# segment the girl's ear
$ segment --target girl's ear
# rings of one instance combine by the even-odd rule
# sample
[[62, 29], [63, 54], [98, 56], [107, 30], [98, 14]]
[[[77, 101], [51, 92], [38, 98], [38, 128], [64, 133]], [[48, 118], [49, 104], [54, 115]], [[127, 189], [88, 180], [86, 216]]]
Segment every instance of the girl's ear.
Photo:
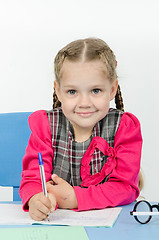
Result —
[[113, 100], [115, 97], [117, 91], [118, 85], [118, 80], [114, 80], [111, 87], [111, 91], [110, 100]]
[[60, 93], [60, 87], [58, 82], [56, 81], [54, 81], [54, 88], [56, 92], [56, 94], [58, 98], [58, 99], [61, 103], [60, 98], [61, 100]]

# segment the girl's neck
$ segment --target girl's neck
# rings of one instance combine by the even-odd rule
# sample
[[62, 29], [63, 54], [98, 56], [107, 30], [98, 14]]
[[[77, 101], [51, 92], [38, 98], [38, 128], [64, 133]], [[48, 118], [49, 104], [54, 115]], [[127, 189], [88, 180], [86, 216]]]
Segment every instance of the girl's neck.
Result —
[[84, 142], [88, 140], [92, 134], [93, 129], [91, 128], [92, 129], [85, 128], [87, 129], [82, 129], [74, 128], [73, 126], [74, 132], [74, 137], [76, 142]]

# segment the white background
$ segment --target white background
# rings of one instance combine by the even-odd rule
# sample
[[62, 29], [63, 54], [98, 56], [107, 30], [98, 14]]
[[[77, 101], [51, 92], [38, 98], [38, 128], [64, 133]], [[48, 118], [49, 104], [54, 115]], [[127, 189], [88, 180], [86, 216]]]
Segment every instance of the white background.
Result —
[[11, 112], [15, 112], [34, 111], [40, 109], [51, 109], [52, 105], [52, 99], [54, 75], [53, 68], [53, 61], [57, 51], [71, 41], [81, 38], [90, 37], [99, 37], [106, 41], [115, 53], [118, 63], [117, 69], [120, 83], [122, 89], [125, 105], [125, 110], [135, 114], [139, 119], [141, 123], [144, 142], [142, 157], [142, 165], [145, 185], [142, 193], [148, 200], [159, 201], [159, 192], [158, 188], [159, 176], [159, 158], [157, 153], [158, 147], [157, 135], [159, 132], [158, 122], [159, 114], [159, 110], [157, 102], [157, 97], [159, 74], [159, 1], [151, 0], [87, 0], [23, 0], [0, 0], [0, 113]]

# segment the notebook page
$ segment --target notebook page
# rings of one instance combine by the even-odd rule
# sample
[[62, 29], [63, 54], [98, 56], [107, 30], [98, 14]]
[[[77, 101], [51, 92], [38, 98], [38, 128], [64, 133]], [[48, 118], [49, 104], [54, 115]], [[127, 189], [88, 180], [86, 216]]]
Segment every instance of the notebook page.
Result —
[[20, 204], [0, 204], [0, 225], [15, 225], [23, 224], [21, 225], [28, 224], [37, 224], [56, 225], [60, 225], [81, 226], [97, 226], [112, 227], [118, 216], [122, 208], [120, 207], [112, 208], [108, 208], [100, 210], [96, 210], [88, 211], [77, 212], [70, 210], [62, 209], [58, 209], [52, 213], [51, 213], [49, 217], [49, 222], [48, 220], [38, 221], [39, 222], [32, 220], [28, 212], [24, 212], [22, 209], [22, 205]]

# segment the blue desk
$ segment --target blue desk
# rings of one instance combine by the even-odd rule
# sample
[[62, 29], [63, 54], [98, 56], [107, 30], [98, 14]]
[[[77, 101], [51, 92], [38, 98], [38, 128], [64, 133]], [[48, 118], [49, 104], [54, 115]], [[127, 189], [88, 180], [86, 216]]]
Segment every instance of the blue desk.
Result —
[[116, 222], [112, 228], [86, 228], [86, 230], [88, 237], [92, 240], [103, 240], [108, 239], [113, 240], [117, 239], [128, 240], [134, 240], [138, 239], [143, 240], [141, 239], [148, 240], [158, 240], [159, 238], [159, 217], [156, 216], [152, 217], [151, 221], [147, 224], [143, 225], [138, 223], [134, 218], [134, 217], [130, 215], [130, 211], [134, 210], [133, 209], [134, 203], [130, 204], [125, 206], [124, 205], [119, 217]]
[[[152, 220], [147, 224], [143, 225], [138, 223], [135, 221], [133, 216], [130, 216], [130, 212], [133, 208], [134, 204], [133, 202], [132, 204], [121, 207], [123, 208], [116, 222], [112, 228], [96, 227], [98, 228], [90, 227], [85, 227], [85, 229], [90, 240], [104, 240], [108, 239], [113, 240], [121, 240], [119, 239], [126, 240], [143, 240], [141, 239], [148, 240], [158, 240], [159, 238], [159, 217], [157, 216], [153, 216]], [[24, 227], [24, 226], [20, 225], [22, 226], [0, 226], [1, 227]], [[38, 226], [34, 226], [30, 225], [30, 227], [36, 227]], [[29, 227], [27, 226], [25, 225], [25, 227]]]

